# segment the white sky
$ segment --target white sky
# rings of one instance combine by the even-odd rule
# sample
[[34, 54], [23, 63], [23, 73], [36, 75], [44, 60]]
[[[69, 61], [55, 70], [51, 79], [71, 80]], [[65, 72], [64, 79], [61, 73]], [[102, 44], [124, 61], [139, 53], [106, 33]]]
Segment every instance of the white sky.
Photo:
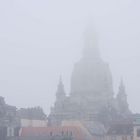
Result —
[[130, 108], [135, 112], [140, 112], [139, 94], [140, 94], [140, 48], [140, 0], [0, 0], [0, 96], [4, 96], [8, 104], [15, 105], [18, 107], [23, 107], [41, 105], [48, 114], [50, 106], [52, 106], [55, 99], [55, 94], [59, 76], [61, 73], [67, 93], [69, 93], [70, 79], [71, 74], [74, 63], [80, 58], [83, 46], [83, 32], [89, 20], [93, 19], [95, 28], [98, 33], [100, 48], [103, 59], [109, 62], [113, 77], [114, 83], [114, 90], [116, 94], [121, 75], [123, 77], [125, 82]]

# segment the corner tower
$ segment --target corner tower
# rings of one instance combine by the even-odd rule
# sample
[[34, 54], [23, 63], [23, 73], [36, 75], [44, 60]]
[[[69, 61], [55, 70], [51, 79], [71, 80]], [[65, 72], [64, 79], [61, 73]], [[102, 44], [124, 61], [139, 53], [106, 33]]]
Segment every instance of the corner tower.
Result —
[[59, 82], [56, 93], [56, 100], [60, 102], [64, 100], [66, 96], [65, 92], [64, 87], [61, 76], [60, 77]]
[[125, 113], [129, 114], [130, 113], [129, 108], [129, 106], [127, 100], [127, 96], [124, 83], [122, 78], [121, 80], [118, 93], [117, 95], [117, 99], [118, 109], [121, 114], [127, 114]]

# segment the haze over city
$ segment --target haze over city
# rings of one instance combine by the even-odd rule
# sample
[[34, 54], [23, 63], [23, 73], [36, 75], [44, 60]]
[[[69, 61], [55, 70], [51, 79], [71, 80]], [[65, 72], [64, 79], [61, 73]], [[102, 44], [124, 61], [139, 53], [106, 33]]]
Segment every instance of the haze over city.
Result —
[[87, 0], [76, 0], [66, 1], [62, 0], [58, 1], [44, 0], [39, 1], [35, 0], [25, 1], [17, 0], [7, 0], [3, 1], [0, 1], [0, 15], [1, 19], [0, 26], [0, 63], [1, 67], [0, 72], [0, 96], [5, 97], [7, 103], [19, 107], [43, 106], [44, 111], [48, 113], [55, 100], [55, 95], [60, 75], [61, 75], [64, 83], [67, 95], [70, 91], [70, 83], [71, 73], [75, 62], [76, 62], [81, 58], [84, 45], [84, 32], [91, 20], [97, 33], [102, 59], [109, 63], [111, 69], [115, 95], [117, 92], [121, 77], [123, 77], [128, 97], [128, 101], [130, 108], [133, 112], [140, 112], [139, 96], [140, 90], [140, 66], [139, 62], [140, 58], [140, 39], [139, 41], [140, 33], [140, 12], [139, 8], [140, 4], [140, 0], [119, 0], [115, 1], [109, 0], [104, 1], [102, 0], [97, 1]]

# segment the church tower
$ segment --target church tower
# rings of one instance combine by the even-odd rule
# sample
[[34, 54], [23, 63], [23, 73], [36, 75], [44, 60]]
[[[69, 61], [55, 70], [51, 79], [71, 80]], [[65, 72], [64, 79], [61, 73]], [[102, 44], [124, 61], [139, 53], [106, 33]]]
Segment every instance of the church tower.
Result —
[[117, 101], [119, 112], [123, 114], [128, 113], [130, 113], [128, 104], [127, 99], [126, 91], [125, 88], [123, 80], [121, 80], [118, 93], [117, 96]]
[[64, 106], [65, 99], [67, 98], [65, 93], [64, 86], [62, 80], [62, 79], [60, 76], [59, 82], [57, 87], [56, 96], [56, 100], [54, 105], [51, 109], [50, 116], [49, 114], [48, 121], [49, 119], [48, 123], [50, 126], [53, 125], [60, 125], [60, 122], [61, 124], [63, 114]]
[[[113, 90], [112, 77], [109, 66], [106, 62], [103, 61], [100, 55], [100, 51], [99, 51], [97, 35], [95, 31], [94, 31], [92, 27], [89, 27], [86, 31], [84, 35], [84, 46], [83, 55], [79, 62], [76, 63], [73, 70], [71, 80], [71, 89], [70, 96], [74, 98], [74, 100], [80, 100], [79, 102], [83, 101], [81, 100], [83, 99], [90, 103], [91, 101], [94, 105], [93, 106], [98, 104], [100, 103], [103, 104], [109, 100], [112, 100], [113, 96]], [[96, 102], [97, 102], [99, 103], [95, 103]]]
[[64, 100], [66, 96], [63, 83], [62, 80], [62, 78], [60, 76], [59, 83], [57, 88], [56, 97], [56, 101], [60, 102]]

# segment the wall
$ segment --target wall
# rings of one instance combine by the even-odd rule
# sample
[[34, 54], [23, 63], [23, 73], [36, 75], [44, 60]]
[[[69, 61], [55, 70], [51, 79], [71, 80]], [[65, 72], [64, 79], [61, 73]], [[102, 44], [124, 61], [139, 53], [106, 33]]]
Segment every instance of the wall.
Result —
[[25, 119], [21, 119], [21, 127], [47, 127], [47, 121], [45, 120], [31, 120]]
[[132, 137], [129, 135], [109, 135], [105, 137], [105, 140], [132, 140]]
[[139, 137], [137, 131], [139, 130], [140, 132], [140, 126], [134, 126], [134, 139], [132, 140], [140, 140], [140, 134]]

